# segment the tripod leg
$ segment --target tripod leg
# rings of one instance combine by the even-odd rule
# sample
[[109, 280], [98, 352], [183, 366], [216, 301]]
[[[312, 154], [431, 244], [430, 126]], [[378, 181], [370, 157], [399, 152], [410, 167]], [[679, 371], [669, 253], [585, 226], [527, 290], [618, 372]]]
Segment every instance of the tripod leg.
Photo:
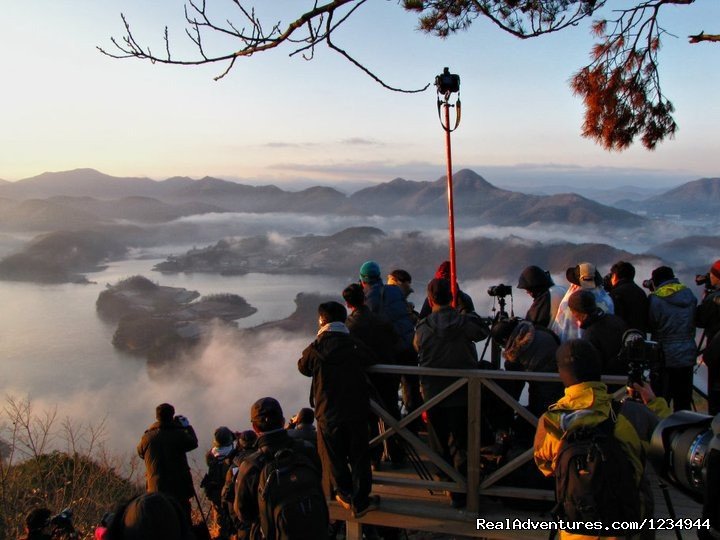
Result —
[[[676, 518], [676, 516], [672, 502], [670, 498], [669, 490], [667, 484], [661, 481], [660, 480], [659, 485], [660, 489], [661, 487], [668, 511], [669, 514], [673, 522]], [[676, 538], [679, 540], [682, 540], [682, 536], [679, 529], [675, 529]]]

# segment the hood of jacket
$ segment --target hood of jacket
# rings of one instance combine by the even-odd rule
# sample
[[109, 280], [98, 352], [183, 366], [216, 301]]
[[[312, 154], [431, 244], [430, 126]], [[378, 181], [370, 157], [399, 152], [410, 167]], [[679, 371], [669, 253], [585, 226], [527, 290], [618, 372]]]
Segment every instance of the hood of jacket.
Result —
[[559, 428], [564, 432], [586, 426], [596, 425], [606, 419], [610, 413], [612, 396], [607, 391], [607, 387], [604, 383], [597, 381], [581, 383], [567, 387], [564, 396], [557, 402], [549, 407], [549, 411], [559, 414]]
[[456, 335], [461, 329], [464, 320], [460, 313], [455, 309], [449, 306], [445, 306], [433, 311], [434, 317], [429, 317], [424, 320], [425, 323], [437, 337], [444, 338], [450, 338]]
[[684, 308], [696, 304], [697, 300], [692, 291], [683, 284], [670, 282], [663, 285], [654, 291], [652, 295], [676, 306]]
[[512, 362], [517, 361], [518, 357], [534, 342], [536, 331], [532, 323], [525, 321], [521, 321], [517, 326], [508, 340], [504, 355], [506, 359]]

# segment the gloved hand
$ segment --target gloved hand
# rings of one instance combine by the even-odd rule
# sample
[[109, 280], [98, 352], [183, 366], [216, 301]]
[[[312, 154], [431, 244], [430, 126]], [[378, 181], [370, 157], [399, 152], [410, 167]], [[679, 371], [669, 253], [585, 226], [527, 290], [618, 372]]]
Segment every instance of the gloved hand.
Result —
[[176, 421], [183, 427], [187, 427], [190, 425], [189, 421], [186, 417], [181, 415], [177, 415], [176, 417], [175, 415], [175, 421]]

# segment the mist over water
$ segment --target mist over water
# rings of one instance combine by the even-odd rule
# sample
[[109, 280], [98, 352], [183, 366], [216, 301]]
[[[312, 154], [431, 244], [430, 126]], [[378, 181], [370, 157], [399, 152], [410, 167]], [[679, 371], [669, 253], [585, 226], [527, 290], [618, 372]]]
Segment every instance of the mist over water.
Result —
[[[95, 312], [96, 297], [107, 285], [139, 273], [160, 284], [196, 290], [203, 295], [226, 292], [242, 295], [258, 312], [237, 322], [242, 329], [289, 316], [295, 309], [294, 298], [300, 291], [337, 295], [358, 276], [288, 275], [250, 274], [232, 277], [209, 274], [161, 274], [150, 270], [168, 254], [181, 254], [199, 240], [198, 248], [228, 236], [268, 234], [274, 243], [282, 243], [292, 236], [308, 234], [333, 234], [348, 226], [375, 226], [392, 235], [409, 230], [424, 230], [437, 243], [447, 243], [446, 222], [441, 218], [330, 216], [311, 216], [300, 214], [207, 214], [157, 226], [161, 237], [173, 242], [132, 250], [132, 259], [111, 263], [105, 270], [87, 275], [93, 284], [40, 285], [31, 283], [0, 282], [0, 389], [4, 395], [30, 396], [36, 411], [57, 407], [59, 418], [71, 417], [75, 422], [96, 423], [105, 418], [108, 448], [118, 454], [132, 454], [144, 429], [154, 420], [154, 407], [167, 400], [192, 421], [202, 442], [194, 457], [201, 462], [215, 428], [223, 424], [237, 430], [249, 428], [249, 407], [257, 398], [269, 395], [279, 398], [288, 418], [308, 402], [310, 380], [297, 372], [296, 362], [305, 346], [316, 336], [273, 331], [247, 338], [218, 325], [203, 345], [201, 357], [190, 361], [179, 361], [167, 370], [148, 369], [145, 360], [120, 353], [110, 344], [116, 324], [102, 321]], [[632, 236], [622, 231], [609, 232], [595, 227], [516, 227], [458, 225], [458, 238], [484, 237], [505, 238], [513, 242], [540, 241], [601, 242], [639, 253], [655, 242], [688, 233], [682, 225], [664, 228], [654, 226]], [[491, 276], [481, 280], [463, 280], [463, 268], [459, 268], [459, 287], [472, 296], [479, 315], [493, 317], [494, 298], [487, 295], [488, 287], [502, 282], [515, 287], [521, 267], [513, 275]], [[508, 300], [507, 311], [523, 317], [532, 301], [524, 291], [516, 290]], [[0, 237], [0, 256], [15, 251], [30, 235], [4, 235]], [[424, 276], [414, 274], [416, 291], [410, 298], [419, 310], [424, 298]], [[651, 275], [652, 263], [637, 263], [637, 282]], [[557, 284], [566, 285], [564, 273], [552, 276]], [[680, 276], [689, 285], [690, 276]]]

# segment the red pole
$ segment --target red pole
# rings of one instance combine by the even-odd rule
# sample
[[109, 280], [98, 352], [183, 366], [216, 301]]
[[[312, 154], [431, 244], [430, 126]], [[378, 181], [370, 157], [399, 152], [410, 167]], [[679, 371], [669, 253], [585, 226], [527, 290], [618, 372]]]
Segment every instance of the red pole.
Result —
[[450, 275], [452, 298], [452, 306], [457, 307], [457, 289], [456, 266], [455, 243], [454, 218], [453, 192], [452, 173], [451, 135], [449, 112], [450, 105], [447, 101], [444, 103], [445, 115], [445, 124], [444, 128], [446, 135], [447, 173], [447, 190], [448, 210], [449, 244]]

